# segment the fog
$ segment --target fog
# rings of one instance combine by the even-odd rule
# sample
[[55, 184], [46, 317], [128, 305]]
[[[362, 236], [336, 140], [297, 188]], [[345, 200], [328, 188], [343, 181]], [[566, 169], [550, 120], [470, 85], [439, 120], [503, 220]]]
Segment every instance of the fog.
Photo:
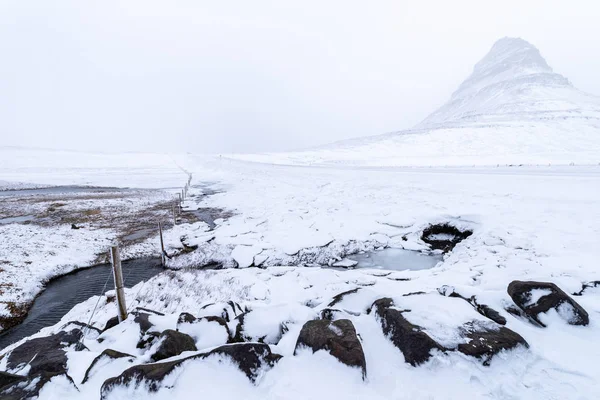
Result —
[[92, 1], [4, 0], [0, 2], [0, 145], [107, 151], [261, 152], [303, 148], [338, 140], [410, 128], [444, 103], [498, 38], [517, 35], [536, 45], [554, 70], [568, 77], [578, 89], [600, 95], [599, 6], [593, 1], [428, 1], [300, 1], [112, 0]]

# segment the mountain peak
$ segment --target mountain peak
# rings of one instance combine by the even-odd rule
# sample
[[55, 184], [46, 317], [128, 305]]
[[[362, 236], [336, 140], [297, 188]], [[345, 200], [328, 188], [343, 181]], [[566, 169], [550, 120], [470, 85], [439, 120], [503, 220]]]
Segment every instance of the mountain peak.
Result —
[[[488, 53], [475, 65], [471, 74], [452, 95], [450, 101], [426, 118], [418, 127], [429, 127], [443, 123], [494, 118], [502, 114], [518, 113], [527, 109], [528, 111], [547, 110], [549, 102], [562, 99], [565, 91], [576, 91], [565, 77], [554, 72], [535, 46], [521, 38], [505, 37], [495, 42]], [[555, 101], [553, 107], [558, 104]]]
[[[553, 70], [542, 56], [537, 48], [525, 40], [520, 38], [514, 38], [506, 37], [495, 42], [491, 49], [475, 66], [472, 73], [463, 83], [453, 95], [452, 97], [463, 97], [482, 89], [492, 84], [529, 75], [538, 74], [552, 74]], [[564, 84], [569, 83], [563, 78]]]

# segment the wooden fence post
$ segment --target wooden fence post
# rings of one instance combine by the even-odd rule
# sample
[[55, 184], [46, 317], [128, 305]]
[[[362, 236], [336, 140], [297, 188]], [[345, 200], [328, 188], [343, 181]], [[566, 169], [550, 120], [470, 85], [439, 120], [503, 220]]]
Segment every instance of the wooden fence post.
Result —
[[172, 208], [173, 218], [173, 225], [175, 226], [177, 222], [176, 215], [176, 205], [174, 204]]
[[158, 223], [160, 240], [161, 250], [161, 265], [164, 266], [165, 266], [165, 253], [163, 237], [162, 225], [160, 222]]
[[120, 323], [127, 318], [127, 312], [125, 300], [124, 287], [120, 255], [118, 246], [111, 246], [111, 259], [113, 270], [118, 310], [118, 319]]

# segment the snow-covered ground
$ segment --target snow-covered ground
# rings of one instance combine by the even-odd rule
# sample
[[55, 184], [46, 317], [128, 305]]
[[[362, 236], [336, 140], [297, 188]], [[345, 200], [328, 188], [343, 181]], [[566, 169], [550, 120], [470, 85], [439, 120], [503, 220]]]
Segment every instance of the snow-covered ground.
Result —
[[[161, 188], [175, 187], [180, 189], [185, 180], [185, 173], [174, 159], [180, 160], [186, 156], [180, 154], [175, 156], [156, 153], [91, 153], [72, 151], [0, 146], [0, 190], [16, 188], [24, 183], [42, 185], [75, 185], [116, 187]], [[36, 187], [28, 184], [26, 187]]]
[[[168, 314], [164, 317], [151, 317], [158, 329], [175, 328], [178, 313], [188, 312], [199, 318], [206, 303], [232, 300], [255, 313], [245, 329], [250, 338], [271, 337], [272, 351], [285, 356], [271, 369], [263, 371], [254, 385], [227, 360], [215, 358], [190, 362], [169, 377], [170, 386], [150, 395], [143, 386], [113, 391], [109, 398], [186, 398], [192, 393], [229, 398], [322, 398], [334, 396], [353, 398], [401, 398], [594, 399], [600, 387], [600, 374], [593, 364], [600, 355], [594, 342], [599, 335], [600, 291], [591, 288], [575, 298], [590, 314], [589, 326], [570, 326], [553, 313], [546, 317], [547, 328], [540, 328], [503, 310], [512, 301], [505, 290], [513, 279], [554, 282], [567, 293], [579, 292], [584, 282], [598, 280], [596, 244], [600, 238], [600, 209], [595, 205], [600, 195], [600, 167], [569, 167], [377, 169], [279, 166], [205, 157], [186, 157], [180, 164], [194, 175], [194, 183], [209, 182], [217, 193], [199, 200], [189, 198], [187, 207], [220, 207], [234, 214], [210, 230], [203, 224], [179, 227], [176, 235], [187, 235], [188, 242], [199, 245], [198, 250], [171, 261], [173, 268], [215, 259], [229, 266], [300, 264], [304, 266], [197, 271], [183, 270], [160, 275], [127, 291], [129, 307], [145, 306]], [[489, 367], [477, 360], [457, 353], [437, 354], [426, 364], [416, 367], [404, 363], [402, 353], [387, 340], [374, 316], [364, 312], [377, 297], [393, 297], [399, 307], [412, 309], [413, 322], [425, 327], [432, 336], [449, 346], [457, 341], [457, 324], [480, 317], [466, 301], [439, 296], [437, 289], [445, 285], [452, 286], [465, 297], [473, 296], [498, 311], [508, 320], [507, 327], [519, 333], [531, 346], [496, 355]], [[107, 332], [102, 344], [89, 338], [84, 341], [90, 352], [68, 351], [70, 373], [80, 391], [75, 390], [66, 380], [56, 379], [44, 387], [40, 398], [98, 398], [103, 380], [147, 359], [148, 354], [134, 347], [140, 331], [132, 321]], [[427, 270], [385, 272], [365, 269], [346, 271], [313, 267], [308, 265], [333, 263], [353, 251], [384, 246], [423, 250], [427, 247], [419, 235], [427, 225], [444, 221], [473, 231], [473, 235], [458, 245], [437, 267]], [[360, 335], [367, 363], [367, 379], [363, 382], [360, 371], [343, 365], [325, 352], [301, 352], [294, 356], [294, 345], [303, 322], [316, 316], [336, 294], [358, 287], [362, 290], [339, 304]], [[87, 365], [106, 347], [134, 355], [133, 363], [113, 361], [85, 384], [80, 383]], [[54, 332], [70, 320], [87, 321], [99, 298], [94, 298], [74, 308], [56, 327], [48, 328], [42, 334]], [[102, 297], [92, 322], [100, 327], [115, 314], [115, 305]], [[218, 344], [220, 339], [209, 334], [196, 342], [199, 347]], [[276, 327], [284, 320], [289, 329], [279, 340]], [[401, 295], [418, 291], [427, 292], [422, 297]], [[169, 245], [176, 246], [178, 238], [172, 237]]]

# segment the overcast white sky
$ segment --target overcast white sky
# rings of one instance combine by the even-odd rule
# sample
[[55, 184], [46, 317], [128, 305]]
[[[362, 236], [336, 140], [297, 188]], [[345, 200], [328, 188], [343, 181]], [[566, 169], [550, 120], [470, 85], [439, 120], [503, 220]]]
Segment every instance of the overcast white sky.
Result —
[[0, 0], [0, 144], [57, 148], [107, 150], [112, 142], [125, 151], [255, 152], [301, 148], [352, 137], [378, 134], [412, 127], [444, 102], [496, 40], [505, 36], [520, 36], [536, 45], [554, 70], [568, 77], [580, 89], [600, 96], [600, 7], [596, 0], [410, 1], [316, 1], [100, 0]]

